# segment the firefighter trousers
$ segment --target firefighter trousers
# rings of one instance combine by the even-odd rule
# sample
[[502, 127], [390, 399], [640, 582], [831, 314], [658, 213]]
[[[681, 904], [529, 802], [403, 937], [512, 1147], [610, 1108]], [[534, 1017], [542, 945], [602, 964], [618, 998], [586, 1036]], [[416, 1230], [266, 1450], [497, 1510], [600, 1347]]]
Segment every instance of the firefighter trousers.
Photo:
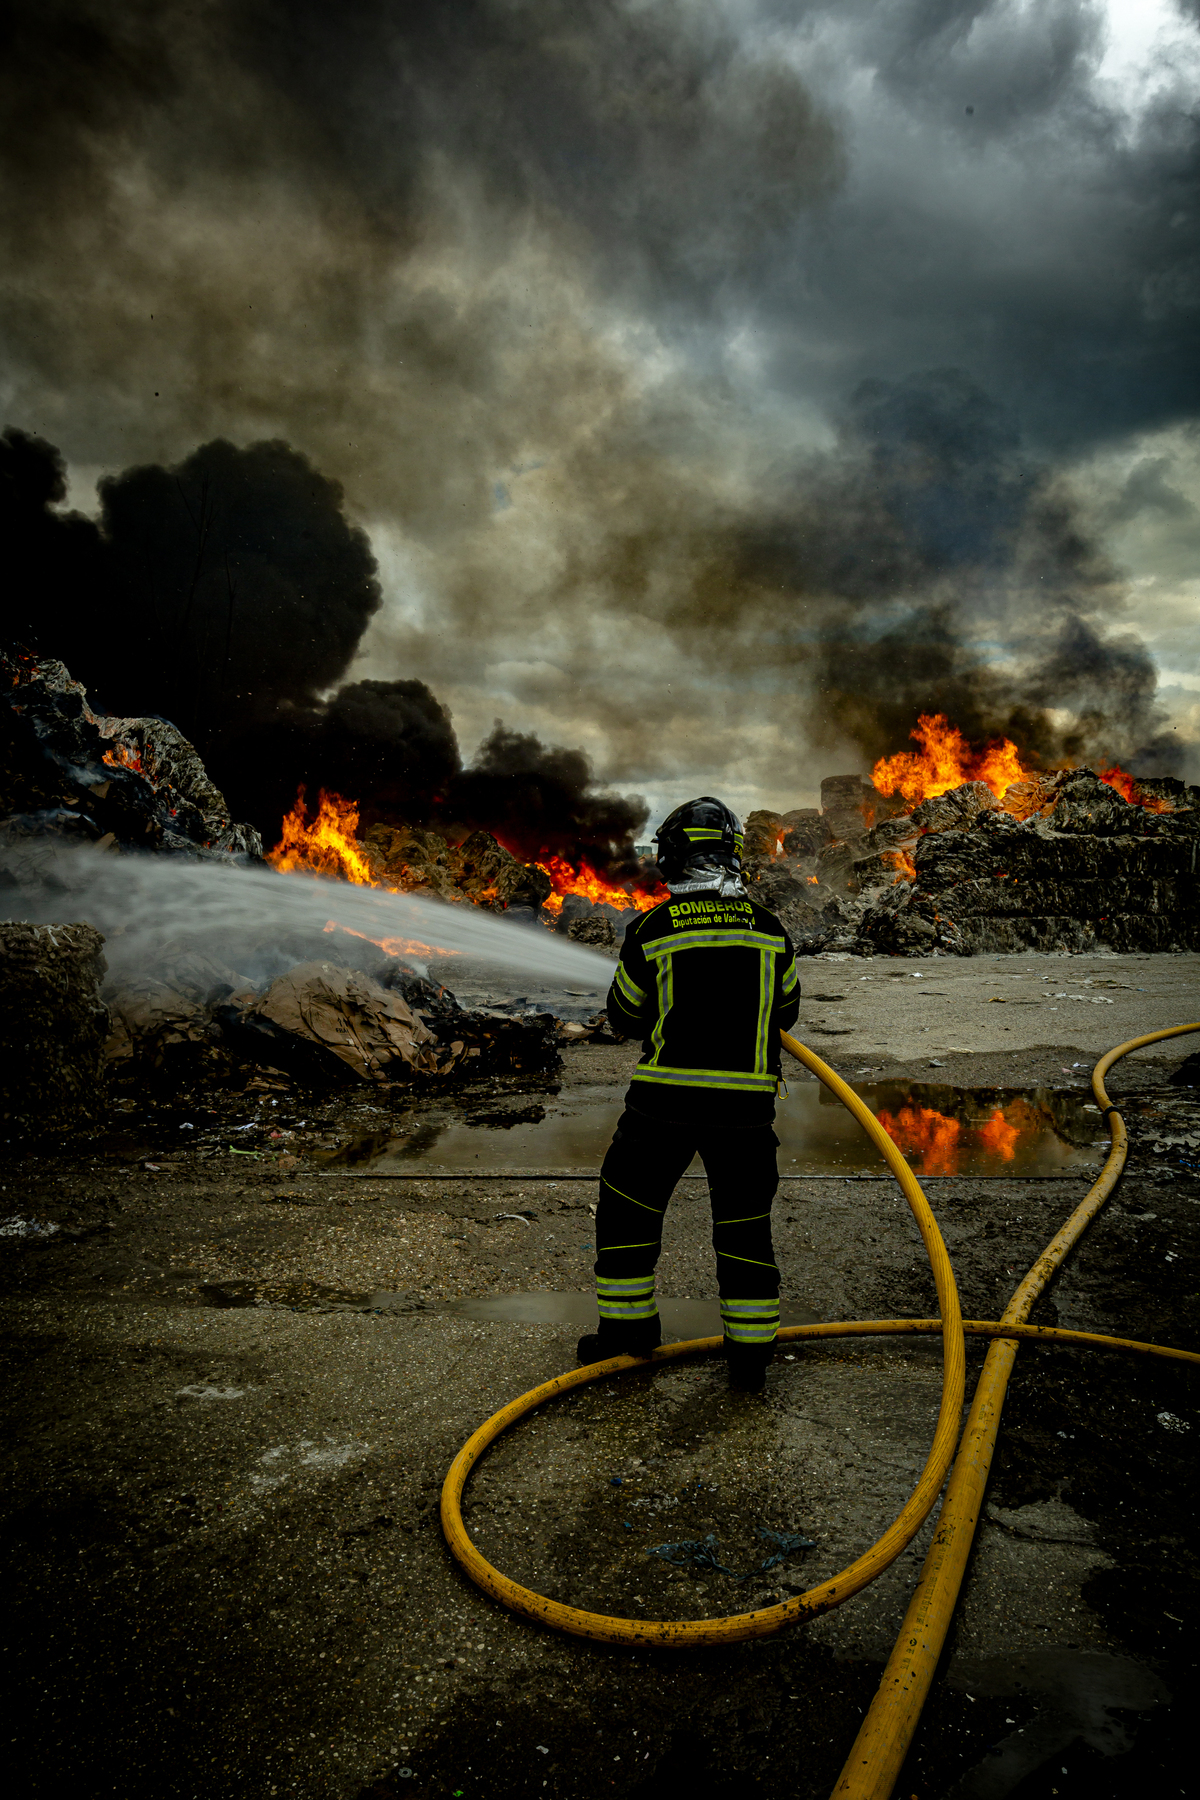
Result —
[[779, 1277], [772, 1246], [771, 1207], [778, 1184], [777, 1138], [770, 1125], [727, 1129], [666, 1123], [626, 1109], [602, 1165], [596, 1221], [596, 1285], [601, 1337], [634, 1352], [660, 1341], [654, 1271], [660, 1254], [663, 1218], [673, 1190], [695, 1154], [699, 1154], [708, 1178], [722, 1322], [727, 1349], [769, 1356], [777, 1333]]

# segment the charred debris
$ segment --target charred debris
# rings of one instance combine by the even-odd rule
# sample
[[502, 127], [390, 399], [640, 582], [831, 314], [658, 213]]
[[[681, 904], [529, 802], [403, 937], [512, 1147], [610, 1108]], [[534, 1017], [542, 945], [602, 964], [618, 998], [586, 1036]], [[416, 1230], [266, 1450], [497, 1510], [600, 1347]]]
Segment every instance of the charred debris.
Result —
[[904, 813], [860, 777], [835, 777], [822, 782], [822, 808], [778, 814], [755, 812], [746, 824], [747, 874], [755, 890], [783, 918], [801, 950], [903, 955], [1038, 952], [1167, 951], [1200, 949], [1200, 789], [1171, 777], [1140, 781], [1132, 802], [1088, 768], [1050, 772], [1011, 784], [1001, 799], [982, 781], [967, 782]]

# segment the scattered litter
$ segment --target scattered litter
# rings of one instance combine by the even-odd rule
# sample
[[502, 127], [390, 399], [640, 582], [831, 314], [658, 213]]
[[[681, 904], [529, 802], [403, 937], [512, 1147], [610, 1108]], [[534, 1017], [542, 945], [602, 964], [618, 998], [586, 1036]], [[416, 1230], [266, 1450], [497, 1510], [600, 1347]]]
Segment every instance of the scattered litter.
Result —
[[759, 1526], [757, 1534], [765, 1543], [776, 1545], [775, 1551], [752, 1569], [740, 1574], [720, 1563], [717, 1557], [719, 1542], [712, 1532], [702, 1539], [649, 1547], [646, 1554], [657, 1556], [677, 1567], [691, 1566], [729, 1576], [738, 1583], [743, 1583], [772, 1569], [796, 1551], [815, 1548], [817, 1543], [798, 1534], [777, 1532]]
[[932, 1068], [942, 1068], [947, 1065], [942, 1061], [934, 1059], [930, 1059], [928, 1066]]
[[513, 1220], [518, 1221], [528, 1226], [532, 1223], [532, 1217], [521, 1213], [501, 1212], [493, 1215], [496, 1220]]
[[623, 1485], [623, 1478], [619, 1476], [614, 1476], [610, 1478], [610, 1485], [614, 1487], [619, 1487]]
[[24, 1237], [35, 1236], [48, 1236], [58, 1231], [60, 1227], [56, 1222], [27, 1219], [14, 1215], [0, 1223], [0, 1236]]
[[549, 1754], [549, 1746], [538, 1744], [534, 1746], [537, 1751], [543, 1754]]
[[200, 1400], [215, 1400], [228, 1401], [243, 1398], [245, 1390], [233, 1388], [222, 1388], [201, 1384], [194, 1384], [176, 1390], [176, 1397]]
[[1169, 1431], [1180, 1433], [1189, 1431], [1191, 1427], [1189, 1422], [1168, 1411], [1162, 1411], [1155, 1416], [1160, 1426]]

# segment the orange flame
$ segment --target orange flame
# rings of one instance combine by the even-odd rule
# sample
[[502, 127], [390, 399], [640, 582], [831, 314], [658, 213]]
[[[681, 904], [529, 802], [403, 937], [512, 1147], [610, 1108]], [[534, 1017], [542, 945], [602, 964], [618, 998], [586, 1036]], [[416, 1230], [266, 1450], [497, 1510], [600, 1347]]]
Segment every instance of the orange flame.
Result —
[[906, 1102], [894, 1115], [882, 1110], [877, 1117], [906, 1157], [913, 1162], [919, 1175], [958, 1175], [967, 1154], [978, 1148], [1003, 1161], [1012, 1161], [1022, 1137], [1041, 1131], [1045, 1121], [1036, 1107], [1020, 1096], [997, 1108], [983, 1122], [966, 1124], [942, 1114], [939, 1110]]
[[[265, 857], [279, 871], [313, 873], [333, 877], [355, 885], [380, 887], [392, 893], [400, 890], [377, 880], [355, 837], [359, 816], [357, 804], [325, 790], [319, 792], [317, 815], [311, 824], [307, 823], [304, 788], [300, 789], [294, 808], [284, 817], [280, 842]], [[329, 920], [323, 929], [327, 932], [342, 931], [378, 945], [389, 956], [427, 959], [459, 953], [398, 936], [375, 937]]]
[[919, 752], [902, 751], [876, 762], [871, 776], [876, 789], [887, 797], [899, 793], [913, 805], [947, 792], [971, 781], [984, 781], [999, 799], [1010, 784], [1034, 773], [1023, 766], [1017, 746], [1006, 738], [992, 740], [981, 748], [973, 748], [960, 730], [942, 714], [922, 714], [910, 735], [921, 747]]
[[1144, 795], [1135, 777], [1118, 766], [1100, 769], [1099, 779], [1119, 793], [1128, 802], [1152, 812], [1165, 813], [1174, 810], [1169, 800]]
[[1002, 1160], [1011, 1161], [1014, 1156], [1016, 1144], [1022, 1134], [1022, 1122], [1013, 1122], [1002, 1109], [997, 1108], [989, 1119], [975, 1129], [980, 1144], [987, 1150]]
[[[971, 745], [960, 729], [941, 714], [922, 714], [910, 735], [921, 747], [918, 752], [903, 751], [877, 761], [872, 772], [873, 785], [884, 796], [899, 794], [913, 807], [971, 781], [983, 781], [1000, 800], [1014, 783], [1033, 783], [1022, 805], [1009, 804], [1017, 817], [1028, 816], [1039, 808], [1036, 781], [1037, 771], [1023, 765], [1018, 747], [1008, 738], [995, 738], [979, 748]], [[1171, 801], [1145, 795], [1133, 775], [1115, 765], [1099, 770], [1099, 779], [1117, 790], [1127, 802], [1153, 812], [1172, 812]]]
[[102, 762], [111, 767], [125, 767], [140, 773], [144, 773], [140, 755], [119, 741], [115, 741], [110, 748], [103, 753]]
[[656, 882], [653, 889], [631, 891], [600, 876], [585, 862], [577, 869], [558, 855], [537, 864], [551, 880], [552, 892], [544, 903], [546, 910], [557, 916], [567, 895], [582, 895], [595, 904], [606, 903], [619, 910], [648, 910], [669, 896], [668, 891], [661, 882]]
[[905, 851], [898, 849], [882, 853], [882, 860], [886, 866], [893, 868], [896, 872], [894, 876], [892, 885], [896, 885], [902, 881], [915, 881], [917, 874], [915, 864]]
[[317, 815], [311, 825], [306, 821], [305, 790], [301, 788], [295, 805], [283, 820], [280, 843], [265, 856], [269, 864], [282, 871], [302, 871], [330, 875], [357, 885], [380, 886], [356, 838], [359, 815], [357, 804], [321, 789], [319, 795]]
[[959, 1122], [933, 1109], [905, 1103], [895, 1115], [883, 1110], [876, 1116], [901, 1151], [910, 1161], [918, 1157], [917, 1173], [923, 1175], [952, 1175], [958, 1173], [961, 1129]]

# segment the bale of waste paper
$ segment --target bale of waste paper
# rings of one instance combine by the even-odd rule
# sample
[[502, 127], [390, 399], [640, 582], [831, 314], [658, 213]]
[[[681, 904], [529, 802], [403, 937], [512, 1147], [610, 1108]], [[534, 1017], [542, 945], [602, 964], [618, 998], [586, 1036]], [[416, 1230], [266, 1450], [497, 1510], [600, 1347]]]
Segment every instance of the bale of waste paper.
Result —
[[109, 1027], [108, 1013], [100, 994], [106, 968], [101, 933], [86, 923], [39, 925], [7, 920], [0, 923], [0, 1002], [4, 1025], [0, 1037], [0, 1102], [5, 1138], [50, 1137], [83, 1129], [98, 1122], [105, 1114], [104, 1046]]

